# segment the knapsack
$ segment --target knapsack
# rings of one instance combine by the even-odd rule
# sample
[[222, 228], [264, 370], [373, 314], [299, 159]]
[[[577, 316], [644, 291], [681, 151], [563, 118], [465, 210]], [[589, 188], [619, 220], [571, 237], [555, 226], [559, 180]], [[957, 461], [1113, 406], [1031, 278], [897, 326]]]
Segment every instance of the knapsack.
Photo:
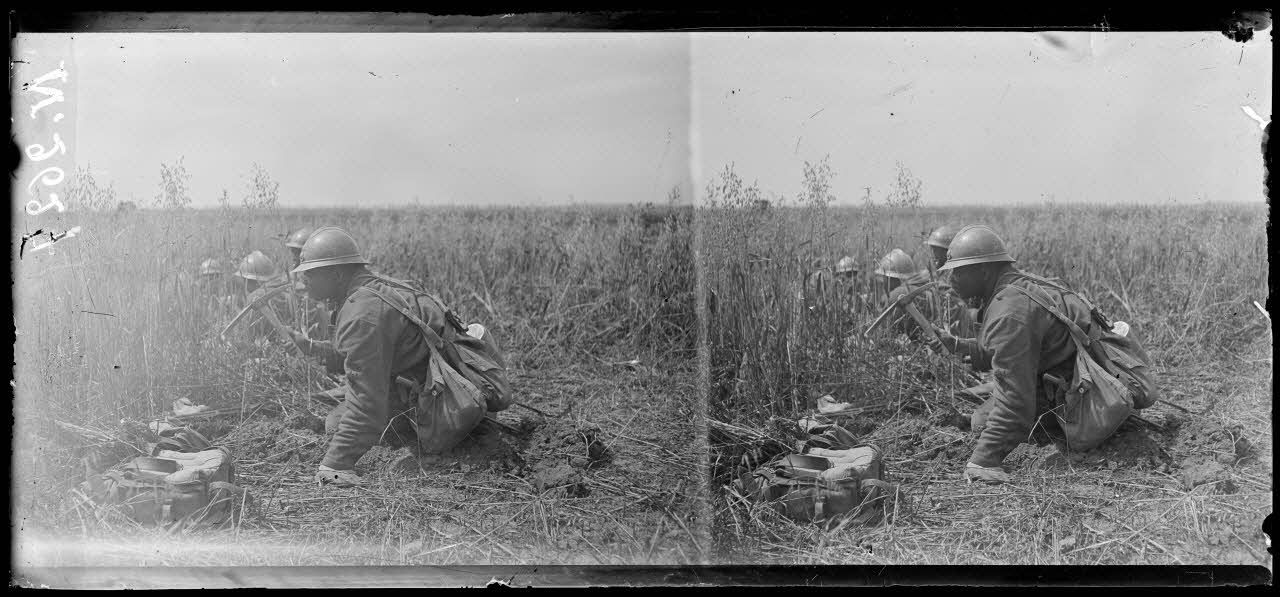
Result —
[[[1122, 335], [1114, 331], [1114, 323], [1097, 307], [1081, 294], [1044, 278], [1023, 272], [1018, 273], [1022, 276], [1078, 298], [1089, 310], [1094, 324], [1084, 335], [1089, 339], [1084, 344], [1099, 366], [1115, 377], [1131, 391], [1134, 409], [1145, 409], [1161, 398], [1151, 368], [1152, 361], [1135, 332], [1131, 329]], [[1059, 313], [1054, 316], [1063, 321], [1067, 319]], [[1047, 307], [1044, 302], [1038, 301], [1041, 306]]]
[[410, 291], [416, 300], [423, 296], [434, 301], [445, 314], [446, 320], [443, 337], [404, 304], [369, 286], [364, 287], [399, 312], [417, 326], [430, 347], [423, 386], [413, 388], [416, 398], [414, 421], [419, 449], [422, 454], [440, 454], [452, 449], [466, 438], [485, 417], [486, 411], [504, 410], [512, 402], [504, 365], [496, 343], [482, 326], [477, 330], [462, 325], [461, 320], [443, 305], [437, 298], [398, 281], [383, 279], [392, 285]]
[[136, 457], [90, 480], [88, 485], [100, 505], [119, 507], [124, 514], [134, 521], [148, 525], [202, 527], [220, 527], [238, 521], [240, 514], [249, 503], [249, 494], [234, 484], [234, 460], [230, 451], [221, 447], [195, 452], [174, 451], [155, 447], [152, 456]]
[[[1136, 408], [1148, 405], [1155, 400], [1155, 390], [1146, 365], [1134, 359], [1120, 347], [1138, 346], [1135, 338], [1130, 345], [1128, 337], [1101, 330], [1109, 329], [1109, 322], [1095, 315], [1095, 322], [1087, 333], [1047, 299], [1021, 287], [1010, 286], [1044, 308], [1066, 325], [1076, 346], [1076, 362], [1070, 383], [1045, 376], [1045, 392], [1055, 404], [1053, 410], [1065, 437], [1068, 450], [1087, 450], [1097, 446], [1111, 436]], [[1113, 361], [1121, 357], [1127, 359], [1124, 367]]]
[[817, 522], [848, 516], [851, 524], [873, 524], [883, 520], [897, 492], [896, 487], [883, 481], [883, 462], [879, 448], [869, 445], [861, 445], [842, 450], [815, 449], [816, 453], [783, 455], [733, 482], [737, 491], [758, 503], [767, 503], [777, 512], [794, 520]]
[[805, 429], [810, 438], [797, 444], [797, 452], [779, 454], [762, 466], [748, 460], [749, 452], [743, 459], [744, 467], [732, 485], [739, 494], [758, 503], [767, 503], [779, 513], [795, 520], [808, 521], [825, 521], [848, 516], [851, 524], [873, 524], [882, 520], [891, 508], [898, 491], [897, 487], [884, 481], [884, 467], [880, 448], [867, 444], [850, 445], [842, 442], [854, 436], [837, 424], [816, 422]]
[[447, 323], [443, 335], [437, 334], [422, 320], [403, 306], [393, 301], [382, 293], [367, 287], [371, 291], [421, 328], [424, 336], [434, 350], [442, 353], [445, 363], [457, 371], [483, 392], [486, 407], [489, 412], [498, 412], [508, 408], [515, 402], [507, 376], [504, 354], [492, 332], [483, 325], [476, 322], [466, 326], [460, 318], [437, 297], [399, 280], [378, 276], [384, 282], [411, 292], [416, 300], [422, 296], [434, 302], [445, 314]]

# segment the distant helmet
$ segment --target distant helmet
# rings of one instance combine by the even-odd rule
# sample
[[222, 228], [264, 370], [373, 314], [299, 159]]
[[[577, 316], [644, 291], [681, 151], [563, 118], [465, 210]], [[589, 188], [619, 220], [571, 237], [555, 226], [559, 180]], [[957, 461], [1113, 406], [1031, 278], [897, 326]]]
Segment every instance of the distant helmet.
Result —
[[255, 250], [244, 258], [241, 262], [235, 275], [246, 279], [260, 281], [267, 281], [273, 279], [276, 275], [276, 268], [272, 260], [260, 251]]
[[309, 227], [302, 227], [292, 232], [286, 239], [285, 246], [290, 248], [301, 249], [307, 239], [313, 232], [315, 228]]
[[926, 244], [935, 247], [943, 249], [947, 249], [957, 233], [957, 229], [949, 225], [943, 225], [934, 230], [926, 240]]
[[1008, 253], [1004, 242], [991, 228], [981, 225], [967, 226], [959, 231], [953, 239], [948, 250], [946, 263], [939, 270], [948, 270], [964, 266], [986, 263], [1015, 261]]
[[846, 256], [839, 260], [835, 268], [835, 272], [838, 274], [853, 272], [857, 272], [858, 270], [854, 257]]
[[226, 268], [222, 260], [215, 258], [211, 258], [203, 261], [200, 267], [200, 275], [205, 276], [225, 275], [227, 272]]
[[913, 259], [906, 253], [900, 249], [893, 249], [890, 253], [884, 256], [880, 261], [875, 273], [889, 278], [906, 279], [915, 274], [916, 270]]
[[356, 242], [347, 232], [337, 227], [327, 226], [316, 230], [308, 237], [301, 250], [299, 266], [291, 271], [296, 273], [322, 267], [349, 264], [368, 264], [369, 262], [363, 258]]

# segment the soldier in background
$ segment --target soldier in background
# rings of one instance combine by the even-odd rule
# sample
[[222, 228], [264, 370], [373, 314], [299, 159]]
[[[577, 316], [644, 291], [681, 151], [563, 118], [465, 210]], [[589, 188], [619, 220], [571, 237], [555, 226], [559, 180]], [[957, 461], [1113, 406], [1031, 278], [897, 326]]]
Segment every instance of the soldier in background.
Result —
[[[883, 283], [878, 290], [883, 290], [886, 301], [882, 307], [886, 308], [917, 288], [930, 282], [930, 278], [927, 270], [917, 270], [913, 259], [905, 251], [896, 248], [881, 258], [874, 273], [879, 276]], [[912, 302], [928, 320], [933, 321], [936, 314], [934, 308], [935, 302], [934, 289], [929, 289], [915, 297]], [[905, 334], [916, 339], [921, 332], [915, 321], [904, 312], [894, 317], [891, 327], [896, 332]]]
[[934, 295], [937, 300], [934, 306], [936, 312], [942, 317], [942, 321], [949, 322], [949, 332], [959, 337], [971, 337], [976, 335], [978, 325], [976, 321], [978, 310], [972, 307], [954, 291], [950, 284], [950, 277], [948, 271], [939, 271], [946, 262], [948, 248], [958, 229], [949, 225], [943, 225], [934, 230], [925, 242], [931, 251], [932, 257], [927, 273], [937, 285], [937, 291]]
[[216, 319], [220, 319], [230, 316], [235, 302], [228, 278], [228, 269], [223, 261], [217, 258], [208, 258], [201, 263], [197, 280], [197, 285], [202, 299], [206, 301], [207, 311]]
[[289, 309], [296, 326], [306, 337], [318, 340], [324, 340], [329, 338], [330, 313], [323, 302], [314, 300], [305, 294], [305, 287], [299, 275], [291, 272], [301, 263], [301, 250], [309, 236], [314, 232], [314, 228], [307, 226], [295, 230], [286, 237], [285, 245], [290, 253], [290, 263], [284, 275], [290, 287], [287, 298]]
[[[288, 283], [288, 278], [280, 276], [274, 262], [260, 251], [255, 250], [242, 259], [234, 275], [243, 280], [239, 297], [240, 303], [237, 309], [242, 309], [258, 296], [276, 289], [282, 285]], [[278, 293], [269, 299], [267, 305], [285, 325], [290, 325], [292, 319], [289, 309], [286, 293]], [[253, 322], [248, 327], [251, 338], [268, 338], [276, 333], [265, 318], [255, 312]]]

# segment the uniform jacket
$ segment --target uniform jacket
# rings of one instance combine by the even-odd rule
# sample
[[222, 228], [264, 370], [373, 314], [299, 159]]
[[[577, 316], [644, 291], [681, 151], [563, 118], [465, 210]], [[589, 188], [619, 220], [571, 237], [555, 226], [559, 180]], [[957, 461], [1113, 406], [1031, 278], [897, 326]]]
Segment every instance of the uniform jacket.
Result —
[[339, 470], [351, 470], [358, 459], [378, 442], [396, 407], [407, 406], [407, 397], [395, 381], [397, 376], [403, 376], [420, 383], [425, 379], [430, 348], [418, 327], [368, 289], [372, 288], [410, 308], [438, 334], [444, 335], [445, 313], [432, 301], [390, 284], [370, 274], [360, 274], [353, 279], [340, 306], [333, 317], [333, 340], [329, 342], [313, 342], [309, 351], [330, 366], [340, 363], [347, 380], [346, 412], [340, 421], [322, 462], [326, 466]]
[[961, 341], [958, 352], [970, 355], [975, 365], [989, 364], [995, 384], [993, 395], [994, 405], [970, 461], [981, 466], [998, 466], [1017, 445], [1027, 439], [1038, 416], [1048, 407], [1041, 384], [1042, 373], [1050, 372], [1069, 381], [1074, 368], [1075, 346], [1067, 326], [1029, 298], [1008, 286], [1015, 285], [1040, 293], [1084, 330], [1090, 329], [1092, 319], [1088, 309], [1077, 297], [1039, 284], [1013, 270], [998, 279], [992, 298], [982, 309], [982, 325], [977, 341]]

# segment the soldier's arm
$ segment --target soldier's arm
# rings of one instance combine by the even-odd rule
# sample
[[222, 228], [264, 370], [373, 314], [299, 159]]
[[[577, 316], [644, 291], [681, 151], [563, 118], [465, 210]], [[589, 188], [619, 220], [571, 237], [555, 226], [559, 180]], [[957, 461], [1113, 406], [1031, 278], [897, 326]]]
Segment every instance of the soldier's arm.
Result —
[[322, 461], [323, 465], [338, 470], [351, 470], [358, 459], [376, 444], [387, 422], [391, 387], [391, 363], [394, 352], [394, 339], [380, 327], [382, 308], [374, 306], [369, 312], [340, 323], [336, 335], [336, 349], [345, 355], [344, 365], [349, 389], [346, 398], [347, 411], [341, 420]]
[[327, 371], [335, 373], [342, 373], [344, 370], [344, 359], [339, 351], [334, 347], [334, 343], [330, 341], [309, 339], [305, 344], [304, 352], [320, 361]]
[[1041, 337], [1043, 333], [1036, 325], [1029, 325], [1033, 315], [1027, 307], [1019, 306], [994, 316], [985, 334], [987, 347], [990, 352], [995, 388], [993, 393], [995, 404], [982, 431], [970, 461], [984, 467], [998, 466], [1011, 451], [1028, 436], [1036, 417], [1037, 391], [1036, 379], [1039, 366]]

